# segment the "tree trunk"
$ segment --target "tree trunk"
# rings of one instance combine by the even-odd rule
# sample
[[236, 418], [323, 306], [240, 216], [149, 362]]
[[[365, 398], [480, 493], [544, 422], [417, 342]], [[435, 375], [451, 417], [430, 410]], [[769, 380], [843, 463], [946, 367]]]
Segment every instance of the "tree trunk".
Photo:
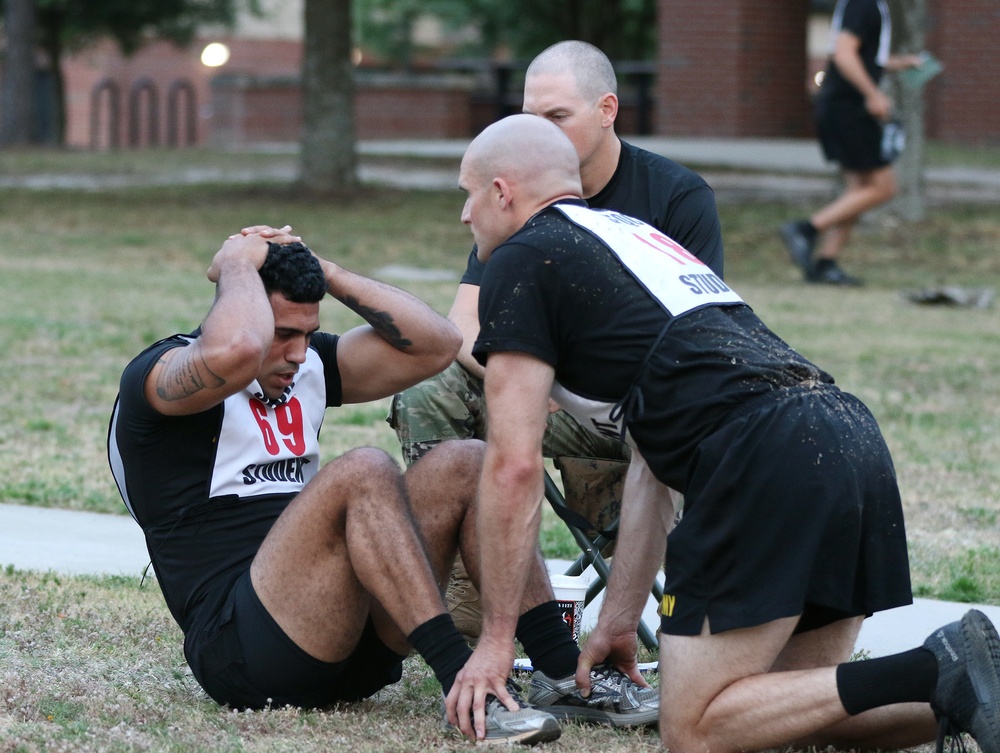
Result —
[[61, 147], [66, 144], [66, 125], [67, 121], [65, 83], [61, 65], [63, 52], [62, 31], [64, 23], [63, 11], [55, 6], [43, 6], [38, 12], [38, 18], [40, 45], [47, 57], [50, 74], [50, 83], [42, 95], [49, 100], [47, 110], [51, 115], [53, 121], [50, 125], [49, 141]]
[[323, 193], [350, 190], [357, 187], [357, 160], [355, 152], [354, 97], [354, 71], [351, 62], [351, 0], [305, 0], [305, 40], [302, 74], [303, 100], [303, 131], [301, 145], [301, 180], [307, 190]]
[[[926, 215], [923, 177], [925, 164], [924, 101], [922, 88], [913, 89], [903, 85], [894, 76], [892, 88], [897, 113], [906, 133], [906, 146], [896, 164], [899, 184], [899, 193], [894, 203], [894, 208], [905, 220], [916, 221], [924, 219]], [[890, 0], [893, 23], [893, 36], [892, 45], [894, 53], [911, 54], [921, 52], [925, 47], [926, 0]]]
[[0, 89], [0, 146], [22, 146], [35, 142], [40, 129], [37, 120], [36, 80], [35, 59], [36, 19], [34, 0], [4, 0], [4, 26], [6, 30], [6, 57]]

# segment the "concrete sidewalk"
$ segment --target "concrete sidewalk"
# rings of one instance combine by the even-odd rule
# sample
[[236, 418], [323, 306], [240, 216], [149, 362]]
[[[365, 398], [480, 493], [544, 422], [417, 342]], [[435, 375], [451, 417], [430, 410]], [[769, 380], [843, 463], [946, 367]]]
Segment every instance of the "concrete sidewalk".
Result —
[[[830, 196], [835, 167], [825, 162], [815, 139], [690, 138], [646, 137], [626, 137], [627, 141], [697, 169], [721, 198], [751, 196], [760, 200], [793, 196], [812, 200]], [[364, 183], [407, 189], [456, 190], [459, 163], [470, 139], [358, 141], [359, 179]], [[144, 186], [216, 183], [250, 184], [263, 181], [292, 182], [298, 177], [298, 165], [291, 162], [262, 169], [222, 169], [218, 168], [172, 169], [167, 162], [160, 174], [139, 176], [127, 175], [44, 174], [0, 176], [0, 188], [84, 190], [89, 191]], [[1000, 170], [970, 166], [926, 169], [923, 177], [928, 201], [938, 203], [953, 201], [986, 202], [1000, 201]], [[246, 150], [290, 156], [298, 154], [298, 143], [258, 144]]]
[[[142, 534], [137, 524], [128, 516], [0, 504], [0, 567], [11, 565], [18, 569], [69, 574], [109, 574], [140, 577], [149, 560]], [[856, 648], [876, 657], [918, 646], [937, 627], [957, 619], [973, 605], [917, 599], [913, 605], [877, 614], [865, 622]], [[582, 629], [589, 630], [595, 623], [602, 599], [600, 595], [585, 611]], [[655, 602], [650, 597], [644, 613], [644, 621], [654, 631], [657, 623]], [[977, 605], [995, 624], [1000, 625], [1000, 607]], [[551, 573], [562, 573], [570, 563], [551, 559], [548, 564]], [[596, 577], [592, 569], [582, 575], [589, 583]]]

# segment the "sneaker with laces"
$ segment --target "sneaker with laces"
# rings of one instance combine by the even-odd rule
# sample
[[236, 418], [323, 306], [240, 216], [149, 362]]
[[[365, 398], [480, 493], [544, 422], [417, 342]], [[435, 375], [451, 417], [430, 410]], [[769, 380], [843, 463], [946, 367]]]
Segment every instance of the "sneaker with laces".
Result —
[[864, 285], [863, 280], [845, 273], [833, 259], [819, 259], [811, 271], [806, 272], [806, 281], [812, 283], [858, 287]]
[[931, 706], [940, 724], [936, 750], [943, 751], [944, 736], [957, 736], [964, 732], [970, 734], [984, 753], [1000, 753], [1000, 638], [995, 627], [983, 613], [977, 610], [970, 610], [960, 620], [942, 627], [927, 638], [923, 646], [934, 654], [938, 664], [938, 680], [931, 697]]
[[528, 692], [528, 702], [558, 718], [621, 727], [655, 725], [659, 717], [659, 694], [657, 689], [642, 687], [631, 680], [627, 675], [608, 665], [599, 665], [591, 670], [592, 693], [585, 699], [580, 693], [573, 675], [558, 679], [550, 678], [538, 670], [533, 673]]
[[[519, 711], [511, 712], [493, 695], [488, 695], [485, 709], [486, 735], [483, 740], [477, 741], [477, 745], [504, 745], [519, 744], [531, 746], [537, 744], [557, 740], [561, 734], [561, 727], [553, 715], [524, 702], [520, 697], [521, 687], [512, 680], [507, 679], [507, 689], [521, 707]], [[445, 716], [445, 727], [453, 732], [459, 729], [450, 724]]]
[[812, 257], [815, 244], [815, 235], [811, 235], [805, 228], [805, 223], [801, 221], [791, 221], [780, 226], [779, 232], [794, 263], [801, 268], [806, 275], [810, 274], [813, 270], [813, 264]]

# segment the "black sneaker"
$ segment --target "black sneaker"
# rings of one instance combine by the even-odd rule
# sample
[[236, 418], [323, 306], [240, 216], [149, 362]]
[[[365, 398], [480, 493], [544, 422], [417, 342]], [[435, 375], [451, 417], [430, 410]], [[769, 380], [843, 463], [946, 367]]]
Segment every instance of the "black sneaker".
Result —
[[[530, 745], [557, 740], [561, 734], [561, 727], [553, 715], [524, 703], [520, 697], [521, 687], [508, 678], [507, 690], [519, 704], [520, 710], [512, 713], [494, 695], [488, 695], [485, 708], [486, 736], [477, 745], [508, 745], [515, 744]], [[445, 716], [444, 722], [446, 729], [457, 732], [458, 728], [451, 725]]]
[[979, 610], [970, 610], [960, 620], [949, 624], [934, 632], [924, 643], [924, 647], [933, 653], [938, 663], [938, 680], [931, 697], [931, 706], [939, 723], [937, 750], [942, 752], [945, 735], [956, 736], [964, 732], [972, 736], [983, 753], [1000, 753], [1000, 637], [990, 620]]
[[810, 233], [804, 221], [794, 221], [783, 224], [779, 229], [780, 234], [788, 250], [793, 262], [802, 269], [807, 276], [812, 272], [814, 267], [812, 257], [816, 239], [815, 233]]
[[864, 285], [863, 280], [849, 275], [842, 270], [833, 259], [820, 259], [811, 270], [806, 272], [806, 281], [811, 283], [858, 287]]

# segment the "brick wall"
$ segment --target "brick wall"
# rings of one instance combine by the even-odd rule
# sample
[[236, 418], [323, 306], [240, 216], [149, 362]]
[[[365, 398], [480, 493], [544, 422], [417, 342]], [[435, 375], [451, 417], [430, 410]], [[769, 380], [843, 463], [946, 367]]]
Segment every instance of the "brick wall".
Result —
[[[436, 80], [424, 77], [361, 75], [355, 95], [355, 126], [358, 137], [364, 139], [401, 138], [461, 138], [470, 136], [471, 122], [470, 94], [468, 86], [457, 80]], [[220, 76], [212, 84], [212, 109], [214, 117], [211, 141], [216, 144], [238, 145], [256, 142], [293, 142], [299, 140], [302, 126], [301, 93], [298, 76], [270, 77]]]
[[[188, 48], [180, 48], [166, 42], [155, 42], [145, 46], [132, 56], [123, 57], [112, 42], [101, 43], [67, 58], [64, 68], [67, 96], [67, 142], [70, 146], [89, 147], [94, 137], [92, 105], [95, 87], [107, 81], [118, 94], [117, 140], [123, 146], [130, 145], [130, 133], [138, 135], [140, 147], [151, 142], [166, 143], [171, 120], [168, 116], [167, 106], [170, 90], [180, 82], [188, 82], [194, 94], [194, 126], [198, 145], [207, 142], [212, 126], [211, 80], [219, 71], [201, 65], [200, 54], [207, 40], [201, 40]], [[229, 45], [232, 57], [224, 69], [231, 75], [246, 71], [258, 75], [296, 74], [300, 68], [301, 46], [297, 41], [272, 40], [220, 39]], [[113, 120], [110, 104], [111, 96], [107, 87], [98, 100], [96, 138], [98, 146], [107, 147], [111, 140], [110, 126]], [[173, 119], [183, 145], [188, 112], [186, 97], [174, 97], [178, 116]], [[149, 82], [158, 102], [155, 129], [150, 122], [150, 88], [136, 92], [137, 82]], [[138, 110], [139, 122], [135, 123], [129, 114], [132, 109]]]
[[694, 3], [681, 0], [658, 0], [659, 39], [656, 96], [656, 132], [664, 135], [793, 137], [807, 134], [809, 111], [805, 81], [807, 3], [803, 0], [704, 0]]
[[997, 34], [1000, 29], [1000, 2], [996, 0], [928, 0], [929, 27], [926, 45], [945, 65], [942, 74], [928, 84], [926, 92], [927, 132], [933, 138], [965, 144], [1000, 144], [1000, 84], [994, 71]]
[[[805, 90], [807, 0], [658, 0], [659, 49], [656, 64], [653, 123], [655, 134], [690, 136], [809, 136], [811, 111]], [[197, 144], [208, 143], [218, 118], [228, 117], [230, 133], [237, 108], [224, 114], [216, 108], [236, 107], [231, 101], [217, 100], [210, 81], [218, 75], [291, 80], [299, 74], [302, 47], [295, 39], [225, 39], [201, 40], [185, 50], [164, 42], [150, 44], [130, 58], [121, 57], [113, 43], [102, 43], [67, 57], [64, 69], [67, 87], [68, 144], [85, 148], [91, 144], [94, 89], [106, 81], [118, 92], [117, 143], [127, 147], [130, 134], [129, 99], [137, 99], [139, 145], [149, 142], [153, 128], [149, 115], [149, 89], [138, 95], [132, 91], [137, 81], [151, 81], [160, 105], [153, 135], [160, 144], [166, 141], [170, 124], [166, 106], [169, 90], [179, 81], [189, 81], [194, 93], [194, 125]], [[1000, 144], [1000, 89], [992, 72], [993, 41], [1000, 26], [1000, 0], [927, 0], [929, 22], [927, 45], [943, 62], [946, 70], [926, 90], [927, 136], [957, 143]], [[386, 84], [377, 91], [358, 91], [357, 123], [360, 138], [439, 136], [472, 136], [495, 117], [495, 105], [473, 98], [463, 106], [458, 91], [444, 92], [427, 87], [413, 92]], [[252, 103], [259, 120], [242, 124], [246, 137], [297, 139], [299, 126], [280, 113], [300, 107], [292, 92], [273, 90], [268, 97]], [[199, 62], [200, 51], [207, 41], [223, 41], [230, 45], [233, 57], [224, 69], [208, 69]], [[97, 105], [97, 145], [109, 145], [110, 93], [105, 91]], [[179, 97], [174, 130], [184, 143], [188, 114], [186, 100]], [[617, 130], [626, 135], [637, 131], [633, 108], [624, 105]]]

